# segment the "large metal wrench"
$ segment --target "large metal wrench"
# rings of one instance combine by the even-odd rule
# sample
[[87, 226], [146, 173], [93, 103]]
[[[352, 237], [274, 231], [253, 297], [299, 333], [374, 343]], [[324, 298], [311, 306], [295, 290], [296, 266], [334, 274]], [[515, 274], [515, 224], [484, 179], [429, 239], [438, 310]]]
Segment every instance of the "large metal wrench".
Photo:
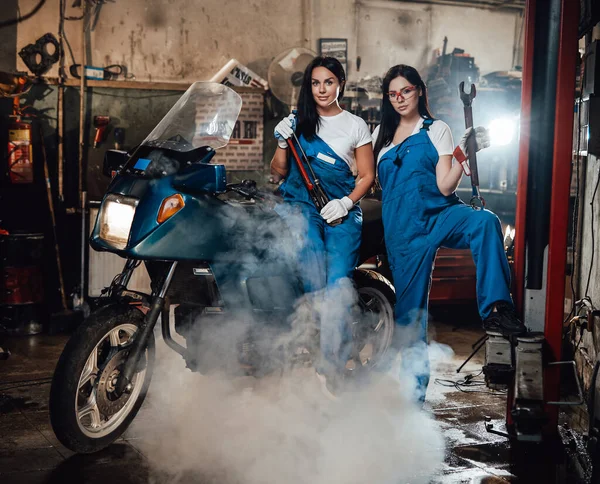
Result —
[[[485, 200], [481, 196], [479, 190], [479, 183], [477, 162], [476, 149], [476, 139], [473, 132], [467, 140], [467, 144], [468, 156], [471, 173], [472, 196], [470, 203], [473, 209], [479, 210], [485, 208]], [[464, 107], [465, 123], [465, 129], [473, 128], [472, 102], [476, 95], [476, 88], [474, 84], [471, 84], [470, 93], [464, 92], [464, 81], [459, 84], [460, 97]]]
[[[303, 157], [304, 161], [312, 176], [312, 183], [298, 154], [292, 141], [292, 139], [288, 139], [288, 145], [296, 162], [302, 178], [311, 198], [317, 209], [320, 212], [327, 203], [331, 200], [325, 192], [311, 165], [309, 160], [304, 151], [294, 131], [292, 135]], [[327, 223], [331, 226], [336, 226], [343, 222], [343, 217]]]

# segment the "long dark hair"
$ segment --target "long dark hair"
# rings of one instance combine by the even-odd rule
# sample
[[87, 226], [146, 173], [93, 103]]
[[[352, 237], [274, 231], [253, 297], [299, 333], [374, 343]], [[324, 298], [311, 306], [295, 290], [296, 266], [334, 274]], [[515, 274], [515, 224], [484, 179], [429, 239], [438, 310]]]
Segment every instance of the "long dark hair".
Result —
[[391, 67], [388, 71], [385, 76], [382, 83], [382, 90], [381, 121], [378, 135], [374, 149], [374, 155], [376, 160], [382, 148], [390, 144], [394, 136], [396, 130], [400, 122], [400, 114], [394, 109], [388, 96], [389, 86], [392, 80], [398, 77], [403, 77], [408, 80], [411, 84], [420, 88], [421, 92], [418, 102], [418, 112], [424, 118], [434, 119], [430, 111], [428, 102], [426, 86], [417, 70], [410, 66], [401, 64]]
[[318, 56], [309, 64], [305, 70], [298, 102], [298, 117], [297, 134], [303, 134], [306, 139], [312, 139], [316, 133], [317, 128], [320, 124], [320, 118], [318, 114], [315, 101], [312, 92], [312, 72], [315, 67], [324, 67], [333, 73], [337, 78], [340, 84], [340, 91], [338, 96], [338, 100], [343, 97], [345, 85], [346, 77], [342, 64], [335, 58]]

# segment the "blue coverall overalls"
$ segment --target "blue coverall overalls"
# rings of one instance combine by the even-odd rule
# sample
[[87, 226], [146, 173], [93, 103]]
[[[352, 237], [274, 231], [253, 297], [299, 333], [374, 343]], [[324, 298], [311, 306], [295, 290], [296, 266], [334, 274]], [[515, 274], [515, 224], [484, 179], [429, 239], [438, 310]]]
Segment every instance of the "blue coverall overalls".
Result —
[[[351, 332], [348, 319], [350, 314], [352, 301], [352, 274], [358, 262], [361, 238], [362, 220], [362, 211], [357, 205], [352, 208], [341, 224], [331, 227], [322, 217], [311, 199], [294, 160], [290, 158], [290, 171], [279, 189], [287, 203], [278, 210], [284, 217], [292, 211], [300, 211], [307, 225], [299, 258], [301, 273], [305, 294], [325, 289], [325, 303], [320, 313], [320, 342], [322, 361], [316, 365], [319, 372], [342, 371], [351, 353]], [[355, 186], [355, 178], [347, 163], [339, 156], [318, 135], [309, 141], [301, 134], [299, 141], [310, 163], [324, 190], [330, 199], [339, 199], [350, 194]]]
[[395, 308], [396, 330], [395, 345], [400, 351], [403, 372], [413, 380], [416, 398], [423, 402], [429, 380], [429, 362], [427, 350], [427, 329], [429, 292], [434, 261], [438, 248], [443, 247], [462, 249], [470, 248], [476, 265], [477, 297], [480, 316], [484, 319], [489, 315], [497, 301], [512, 301], [509, 290], [510, 272], [504, 249], [501, 225], [496, 215], [488, 210], [475, 210], [461, 201], [455, 193], [445, 197], [438, 189], [436, 177], [436, 165], [440, 157], [427, 132], [434, 120], [426, 119], [419, 131], [382, 155], [378, 165], [378, 174], [382, 189], [382, 214], [387, 252], [396, 290], [396, 304]]

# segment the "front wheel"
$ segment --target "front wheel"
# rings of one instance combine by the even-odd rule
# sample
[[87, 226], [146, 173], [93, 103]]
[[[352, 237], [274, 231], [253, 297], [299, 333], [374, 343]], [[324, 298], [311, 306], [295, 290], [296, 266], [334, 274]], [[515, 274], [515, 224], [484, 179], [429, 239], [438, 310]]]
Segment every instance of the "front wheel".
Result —
[[145, 316], [138, 310], [126, 305], [105, 306], [93, 313], [74, 333], [63, 350], [55, 371], [50, 392], [49, 410], [52, 427], [59, 441], [71, 450], [80, 453], [92, 453], [104, 448], [117, 439], [129, 425], [142, 405], [149, 387], [154, 363], [154, 339], [151, 334], [145, 355], [140, 363], [140, 369], [132, 378], [132, 388], [120, 395], [114, 390], [117, 380], [129, 353], [132, 338], [142, 323]]

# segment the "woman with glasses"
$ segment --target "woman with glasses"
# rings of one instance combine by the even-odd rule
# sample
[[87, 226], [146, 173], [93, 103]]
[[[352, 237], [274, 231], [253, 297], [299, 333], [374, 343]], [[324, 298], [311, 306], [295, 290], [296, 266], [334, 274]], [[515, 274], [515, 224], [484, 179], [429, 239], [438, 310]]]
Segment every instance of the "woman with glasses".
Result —
[[487, 210], [476, 210], [463, 203], [455, 193], [464, 173], [469, 175], [467, 143], [468, 136], [476, 136], [476, 151], [489, 146], [489, 139], [485, 128], [468, 129], [455, 149], [450, 129], [444, 122], [434, 119], [428, 107], [427, 89], [418, 72], [412, 66], [396, 65], [387, 72], [382, 85], [383, 95], [380, 124], [373, 133], [374, 153], [377, 160], [377, 172], [382, 189], [382, 205], [386, 247], [395, 285], [397, 300], [395, 310], [396, 324], [395, 345], [401, 352], [402, 367], [406, 375], [413, 378], [416, 398], [424, 402], [429, 376], [427, 341], [428, 299], [435, 256], [439, 247], [471, 249], [476, 266], [478, 306], [486, 330], [498, 331], [507, 336], [519, 334], [526, 330], [516, 316], [510, 293], [510, 272], [504, 249], [501, 225], [496, 215]]
[[[278, 147], [271, 163], [271, 171], [276, 180], [285, 179], [279, 188], [286, 202], [280, 210], [284, 217], [290, 213], [300, 213], [306, 225], [304, 232], [304, 245], [300, 257], [306, 294], [325, 289], [326, 302], [322, 306], [320, 340], [322, 361], [317, 366], [317, 373], [325, 391], [334, 394], [350, 355], [351, 333], [347, 319], [354, 295], [351, 277], [358, 262], [362, 223], [362, 212], [356, 204], [369, 190], [374, 180], [375, 170], [370, 131], [364, 120], [342, 109], [338, 102], [343, 96], [346, 79], [343, 67], [337, 59], [329, 57], [316, 57], [305, 70], [298, 102], [297, 122], [294, 114], [282, 120], [275, 128], [275, 136], [278, 140]], [[298, 152], [298, 141], [330, 201], [319, 211], [311, 199], [296, 164], [291, 159], [287, 142], [293, 142]]]

